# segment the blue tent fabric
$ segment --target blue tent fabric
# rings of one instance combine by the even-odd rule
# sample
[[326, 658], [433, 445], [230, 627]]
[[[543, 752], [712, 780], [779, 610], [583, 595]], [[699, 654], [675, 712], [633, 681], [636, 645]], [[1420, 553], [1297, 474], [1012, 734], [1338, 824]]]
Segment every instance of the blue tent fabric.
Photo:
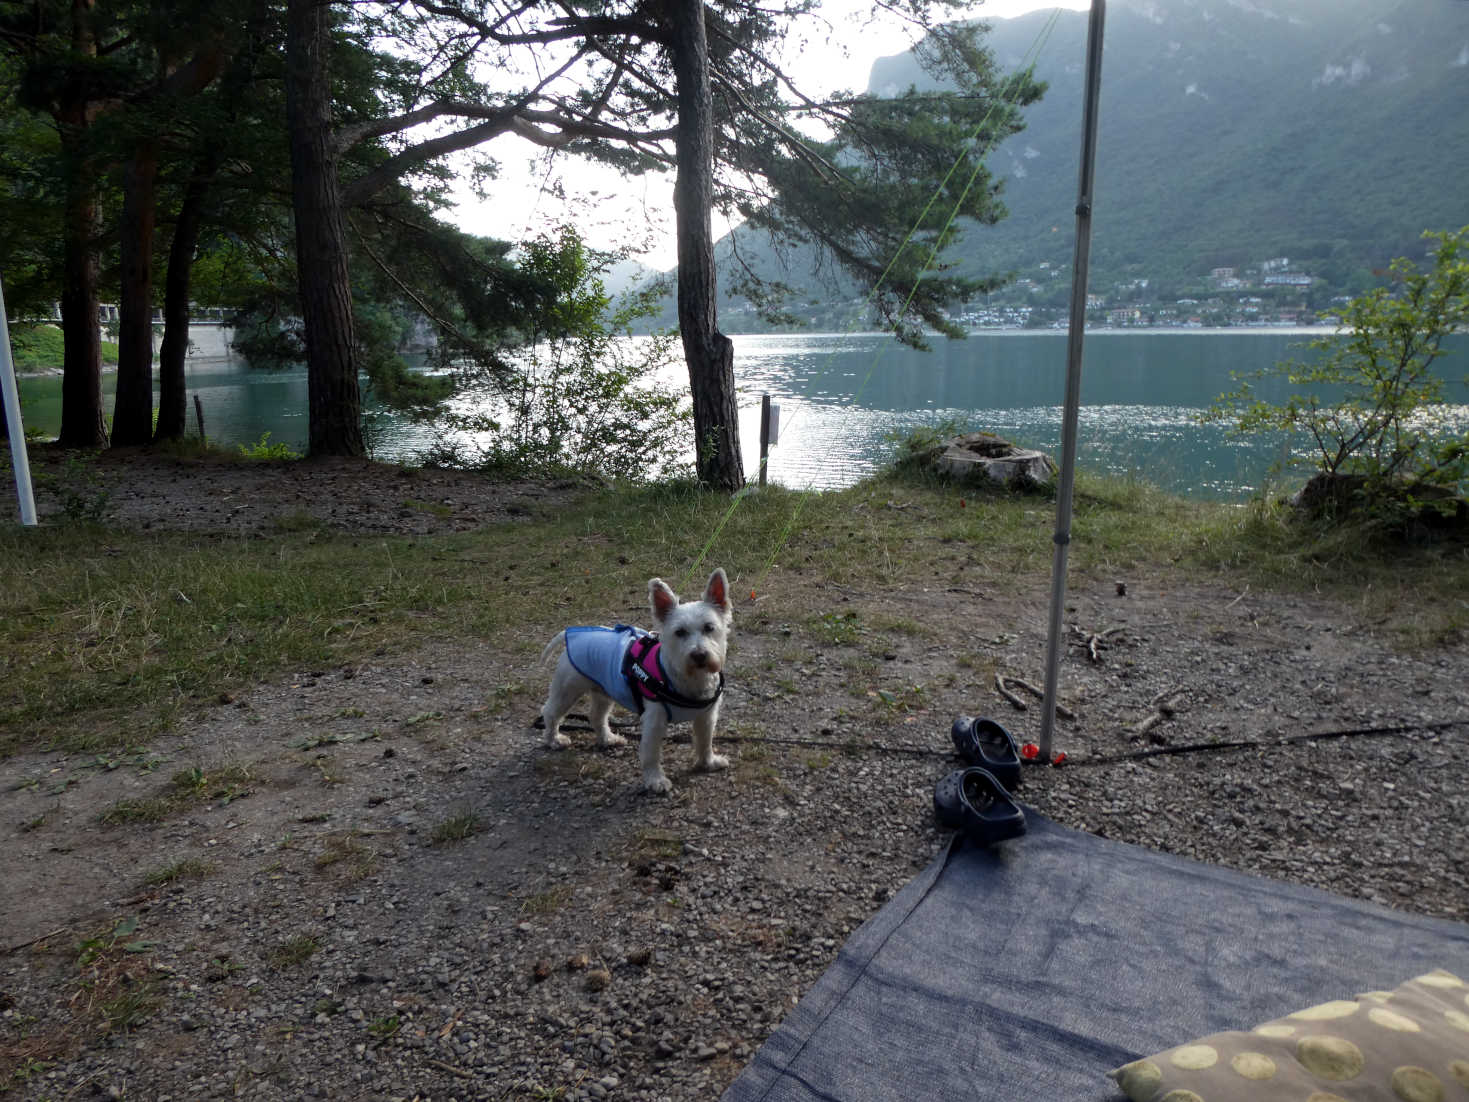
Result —
[[1469, 928], [1150, 851], [1062, 827], [1027, 809], [1028, 834], [987, 850], [955, 842], [858, 931], [723, 1096], [723, 1102], [904, 1102], [914, 1099], [1014, 1102], [1029, 1098], [1111, 1102], [1124, 1097], [1104, 1075], [1111, 1068], [1213, 1032], [1244, 1029], [1320, 1002], [1388, 988], [1438, 966], [1469, 979]]

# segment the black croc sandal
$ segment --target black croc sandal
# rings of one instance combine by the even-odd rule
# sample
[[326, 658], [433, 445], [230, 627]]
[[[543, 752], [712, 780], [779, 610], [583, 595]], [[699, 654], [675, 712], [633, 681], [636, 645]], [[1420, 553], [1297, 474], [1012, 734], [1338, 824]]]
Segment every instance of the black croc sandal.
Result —
[[961, 716], [952, 724], [951, 735], [958, 754], [967, 763], [987, 770], [1009, 791], [1013, 791], [1019, 786], [1021, 778], [1021, 761], [1012, 737], [1002, 725], [992, 719]]
[[1024, 834], [1027, 826], [1022, 811], [994, 776], [982, 768], [971, 767], [952, 772], [937, 783], [933, 799], [936, 818], [941, 826], [960, 831], [978, 844], [987, 845]]

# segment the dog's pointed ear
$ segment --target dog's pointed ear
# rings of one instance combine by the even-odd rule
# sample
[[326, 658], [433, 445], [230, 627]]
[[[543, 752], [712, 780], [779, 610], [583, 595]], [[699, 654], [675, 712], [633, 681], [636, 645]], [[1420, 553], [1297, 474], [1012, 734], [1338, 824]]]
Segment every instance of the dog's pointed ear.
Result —
[[732, 616], [732, 605], [729, 594], [729, 587], [724, 569], [720, 568], [715, 570], [709, 579], [703, 597], [704, 602], [718, 608], [727, 620]]
[[659, 578], [652, 578], [649, 583], [649, 596], [651, 611], [655, 621], [662, 623], [679, 604], [678, 598], [668, 585]]

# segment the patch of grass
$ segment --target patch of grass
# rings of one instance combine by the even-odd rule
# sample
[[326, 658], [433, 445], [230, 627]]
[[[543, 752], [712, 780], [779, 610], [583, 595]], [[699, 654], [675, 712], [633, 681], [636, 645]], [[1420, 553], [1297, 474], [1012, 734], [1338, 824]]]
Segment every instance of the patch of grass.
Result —
[[153, 870], [144, 875], [142, 882], [144, 886], [153, 887], [165, 886], [184, 880], [204, 879], [216, 872], [216, 867], [213, 863], [197, 858], [183, 858], [169, 864]]
[[406, 499], [401, 503], [403, 509], [427, 513], [440, 518], [447, 518], [453, 515], [453, 507], [440, 503], [430, 502], [411, 499]]
[[118, 921], [112, 928], [83, 941], [77, 948], [78, 987], [71, 1000], [73, 1012], [83, 1023], [87, 1031], [107, 1035], [127, 1032], [151, 1014], [162, 1002], [162, 985], [152, 966], [152, 944], [138, 936], [139, 921], [135, 916]]
[[432, 842], [436, 844], [446, 844], [464, 841], [479, 832], [483, 824], [482, 817], [471, 808], [456, 812], [434, 826], [430, 836]]
[[630, 842], [628, 847], [632, 856], [663, 860], [671, 860], [681, 856], [684, 852], [685, 842], [682, 834], [671, 830], [659, 828], [647, 828], [636, 833]]
[[297, 509], [286, 513], [280, 514], [273, 519], [272, 524], [277, 533], [284, 534], [294, 534], [313, 533], [323, 527], [322, 521], [305, 509]]
[[252, 776], [247, 766], [225, 765], [210, 770], [194, 767], [177, 772], [163, 791], [152, 796], [129, 798], [118, 801], [102, 812], [98, 820], [105, 825], [121, 825], [129, 823], [159, 823], [189, 808], [212, 802], [224, 805], [250, 794]]
[[573, 750], [545, 754], [536, 758], [533, 768], [536, 775], [540, 780], [566, 782], [601, 779], [606, 773], [606, 767], [601, 757], [578, 753]]
[[863, 629], [860, 624], [858, 614], [854, 610], [845, 612], [827, 612], [813, 618], [807, 627], [817, 640], [828, 645], [849, 645], [856, 642]]
[[266, 956], [267, 963], [279, 970], [297, 967], [309, 960], [321, 947], [319, 940], [311, 935], [301, 934], [280, 943], [271, 949]]
[[362, 840], [358, 832], [351, 830], [326, 834], [322, 840], [322, 848], [314, 862], [316, 868], [325, 871], [329, 870], [350, 881], [361, 880], [372, 874], [376, 867], [377, 856], [376, 851]]
[[558, 885], [529, 897], [523, 901], [520, 910], [522, 914], [533, 915], [547, 915], [557, 912], [570, 902], [572, 895], [572, 887], [565, 885]]
[[[0, 756], [30, 748], [94, 754], [148, 742], [184, 712], [232, 690], [295, 670], [362, 662], [385, 646], [400, 654], [430, 640], [487, 640], [509, 653], [552, 632], [573, 608], [584, 614], [642, 605], [649, 575], [659, 573], [686, 597], [698, 594], [712, 564], [728, 570], [737, 596], [737, 624], [777, 615], [823, 643], [847, 646], [866, 632], [911, 634], [922, 624], [855, 620], [835, 600], [834, 586], [872, 593], [909, 587], [1043, 586], [1052, 561], [1053, 507], [1043, 496], [976, 495], [933, 479], [883, 476], [836, 493], [799, 493], [774, 487], [742, 499], [731, 513], [728, 499], [683, 483], [593, 492], [555, 513], [452, 535], [363, 538], [303, 521], [249, 540], [66, 524], [0, 529], [0, 561], [26, 563], [0, 586], [0, 666], [7, 674], [0, 701]], [[1312, 530], [1276, 506], [1185, 502], [1133, 481], [1080, 475], [1069, 563], [1078, 580], [1168, 575], [1251, 590], [1316, 592], [1344, 601], [1404, 646], [1432, 646], [1460, 638], [1469, 624], [1469, 557], [1458, 543], [1406, 547], [1346, 531]], [[788, 577], [781, 607], [747, 605], [748, 592], [776, 593]], [[719, 537], [698, 571], [686, 572], [717, 528]]]

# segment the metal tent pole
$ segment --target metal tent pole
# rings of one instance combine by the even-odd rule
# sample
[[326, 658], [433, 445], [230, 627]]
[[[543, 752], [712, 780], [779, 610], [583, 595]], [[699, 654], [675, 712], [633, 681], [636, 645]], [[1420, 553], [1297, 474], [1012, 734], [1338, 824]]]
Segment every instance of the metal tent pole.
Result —
[[1057, 498], [1053, 572], [1045, 682], [1039, 741], [1040, 760], [1051, 762], [1062, 647], [1062, 627], [1076, 459], [1078, 419], [1094, 180], [1094, 168], [1105, 12], [1105, 0], [1092, 0], [1089, 18], [1082, 141], [1069, 324], [1066, 386], [1063, 419], [1062, 459]]
[[16, 483], [21, 524], [35, 527], [37, 519], [24, 432], [3, 295], [3, 285], [0, 285], [0, 389], [3, 393], [3, 400], [11, 446], [12, 461]]

